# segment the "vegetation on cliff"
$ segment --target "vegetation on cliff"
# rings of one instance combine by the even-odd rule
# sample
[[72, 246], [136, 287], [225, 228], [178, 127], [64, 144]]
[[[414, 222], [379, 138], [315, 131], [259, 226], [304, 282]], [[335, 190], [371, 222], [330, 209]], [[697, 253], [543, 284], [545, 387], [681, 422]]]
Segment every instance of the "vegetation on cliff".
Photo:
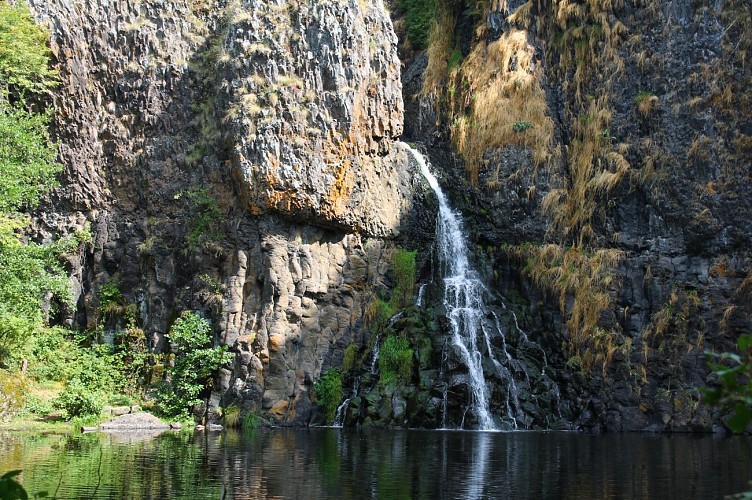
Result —
[[18, 360], [19, 353], [32, 333], [43, 327], [45, 315], [50, 313], [41, 306], [48, 293], [64, 300], [69, 300], [66, 275], [56, 257], [64, 247], [58, 244], [41, 244], [25, 241], [21, 232], [28, 222], [23, 210], [33, 207], [43, 193], [52, 187], [60, 167], [55, 161], [56, 149], [50, 142], [47, 130], [49, 113], [35, 111], [37, 98], [55, 84], [54, 75], [47, 67], [49, 51], [46, 45], [47, 34], [34, 24], [27, 8], [0, 2], [0, 367], [8, 367]]
[[[57, 85], [56, 74], [49, 66], [48, 33], [36, 24], [25, 4], [0, 3], [0, 381], [0, 420], [16, 414], [24, 407], [27, 416], [44, 415], [55, 412], [62, 418], [96, 419], [105, 404], [128, 404], [142, 399], [152, 381], [160, 383], [160, 367], [169, 359], [148, 350], [144, 332], [138, 326], [137, 307], [124, 299], [117, 278], [104, 283], [99, 290], [99, 326], [86, 333], [49, 325], [59, 309], [73, 307], [69, 279], [62, 255], [81, 251], [91, 238], [87, 231], [41, 243], [30, 240], [26, 234], [29, 223], [27, 214], [56, 183], [56, 177], [62, 167], [56, 160], [57, 148], [47, 132], [52, 112], [45, 106], [51, 89]], [[176, 346], [176, 357], [167, 370], [168, 379], [157, 393], [157, 408], [166, 416], [187, 417], [214, 370], [229, 360], [223, 349], [211, 347], [209, 322], [191, 311], [174, 323], [169, 337]], [[200, 244], [208, 224], [216, 214], [216, 206], [204, 191], [191, 191], [185, 195], [196, 207], [197, 217], [189, 237], [190, 244]], [[104, 343], [105, 329], [115, 337]]]

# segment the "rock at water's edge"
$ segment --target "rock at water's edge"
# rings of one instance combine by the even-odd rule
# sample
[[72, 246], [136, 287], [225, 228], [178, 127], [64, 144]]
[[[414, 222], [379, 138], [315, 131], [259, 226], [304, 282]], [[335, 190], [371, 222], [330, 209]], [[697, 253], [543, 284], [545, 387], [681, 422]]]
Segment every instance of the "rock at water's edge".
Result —
[[164, 422], [155, 416], [145, 412], [140, 413], [127, 414], [110, 420], [101, 424], [100, 428], [105, 431], [118, 431], [141, 430], [170, 429], [170, 424]]

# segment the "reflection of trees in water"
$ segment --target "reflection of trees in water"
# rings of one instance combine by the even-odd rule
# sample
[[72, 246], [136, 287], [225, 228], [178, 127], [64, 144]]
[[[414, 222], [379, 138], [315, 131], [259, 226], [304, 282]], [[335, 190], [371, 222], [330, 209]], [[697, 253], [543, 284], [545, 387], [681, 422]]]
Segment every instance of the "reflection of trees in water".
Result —
[[0, 434], [0, 471], [24, 469], [22, 482], [32, 494], [43, 490], [62, 498], [92, 497], [139, 498], [421, 498], [442, 499], [465, 498], [688, 498], [720, 496], [744, 489], [752, 457], [752, 441], [742, 437], [611, 435], [595, 436], [561, 433], [496, 433], [380, 430], [370, 431], [259, 429], [249, 433], [168, 433], [147, 441], [124, 443], [102, 434], [30, 436], [16, 433]]

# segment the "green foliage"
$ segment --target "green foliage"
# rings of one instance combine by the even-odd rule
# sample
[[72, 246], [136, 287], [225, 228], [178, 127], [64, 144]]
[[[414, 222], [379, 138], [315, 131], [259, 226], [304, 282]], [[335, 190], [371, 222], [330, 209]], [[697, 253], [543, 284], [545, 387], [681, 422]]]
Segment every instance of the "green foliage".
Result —
[[117, 339], [118, 343], [113, 358], [114, 365], [121, 376], [119, 390], [125, 394], [132, 396], [142, 395], [143, 389], [149, 384], [152, 373], [152, 367], [158, 356], [149, 351], [146, 344], [146, 337], [143, 330], [132, 325], [117, 333]]
[[232, 361], [232, 355], [226, 351], [226, 346], [212, 347], [211, 330], [209, 322], [194, 312], [188, 311], [176, 320], [167, 336], [174, 345], [174, 363], [167, 369], [168, 381], [158, 390], [156, 407], [160, 413], [167, 417], [187, 418], [189, 409], [201, 402], [200, 395], [210, 381], [214, 371]]
[[67, 420], [77, 417], [83, 417], [99, 415], [104, 405], [103, 397], [101, 392], [93, 389], [77, 378], [70, 382], [54, 402], [54, 407], [60, 410], [63, 418]]
[[369, 303], [366, 311], [365, 318], [372, 333], [380, 334], [386, 329], [390, 319], [394, 314], [394, 309], [390, 303], [380, 298], [374, 297]]
[[221, 220], [221, 214], [219, 205], [215, 199], [210, 195], [206, 189], [202, 187], [184, 191], [175, 196], [175, 199], [183, 199], [187, 200], [189, 204], [188, 208], [193, 215], [188, 230], [186, 237], [188, 247], [192, 249], [198, 247], [208, 241], [215, 241], [221, 237], [217, 227]]
[[113, 311], [113, 309], [118, 308], [125, 302], [121, 292], [119, 280], [115, 278], [109, 280], [100, 287], [99, 295], [100, 309], [103, 313], [107, 314]]
[[714, 387], [706, 387], [701, 389], [704, 403], [716, 406], [732, 413], [726, 424], [733, 432], [740, 432], [744, 431], [752, 418], [752, 335], [746, 334], [738, 337], [737, 346], [740, 354], [732, 353], [720, 353], [705, 352], [708, 359], [708, 364], [718, 378], [718, 385]]
[[513, 124], [513, 130], [514, 132], [519, 133], [529, 129], [533, 127], [533, 123], [529, 121], [518, 121]]
[[652, 95], [649, 91], [640, 91], [635, 98], [635, 104], [639, 104], [644, 101], [653, 97], [653, 93]]
[[431, 25], [435, 17], [436, 7], [436, 0], [402, 0], [400, 6], [405, 13], [405, 17], [407, 25], [407, 35], [413, 46], [418, 49], [422, 49], [426, 48]]
[[241, 409], [235, 405], [231, 405], [224, 409], [222, 417], [225, 427], [231, 428], [235, 428], [239, 427], [242, 423], [241, 418]]
[[[55, 176], [61, 167], [55, 161], [57, 150], [55, 146], [50, 144], [48, 132], [49, 114], [34, 113], [0, 101], [0, 212], [7, 218], [9, 212], [14, 212], [37, 203], [41, 194], [55, 185]], [[9, 223], [3, 220], [4, 225]]]
[[447, 62], [448, 67], [448, 71], [452, 71], [454, 69], [459, 67], [462, 61], [463, 57], [462, 52], [458, 49], [452, 53]]
[[358, 348], [356, 344], [351, 344], [345, 349], [343, 359], [343, 364], [342, 369], [345, 373], [351, 370], [356, 367]]
[[57, 84], [57, 76], [55, 72], [49, 69], [50, 51], [47, 45], [49, 34], [36, 24], [24, 2], [19, 2], [14, 6], [5, 1], [0, 3], [0, 85], [6, 93], [9, 89], [16, 91], [22, 96], [27, 93], [43, 93], [49, 88]]
[[342, 387], [342, 376], [340, 370], [335, 367], [326, 371], [321, 377], [319, 381], [315, 383], [314, 387], [316, 392], [316, 396], [317, 404], [323, 408], [325, 413], [326, 422], [332, 422], [336, 415], [336, 411], [344, 395]]
[[0, 476], [0, 499], [7, 500], [24, 500], [28, 499], [28, 495], [23, 486], [14, 479], [14, 477], [20, 474], [21, 470], [12, 470]]
[[20, 211], [31, 207], [37, 203], [41, 195], [55, 185], [55, 176], [61, 167], [55, 162], [56, 147], [50, 144], [47, 128], [50, 114], [33, 112], [24, 107], [26, 96], [44, 92], [55, 83], [55, 74], [48, 69], [49, 50], [46, 46], [48, 35], [34, 23], [25, 4], [12, 5], [3, 1], [0, 5], [0, 366], [11, 363], [31, 336], [40, 331], [43, 326], [45, 315], [40, 303], [49, 294], [61, 301], [70, 301], [70, 295], [66, 275], [57, 257], [71, 242], [42, 245], [24, 242], [19, 233], [28, 223]]
[[261, 426], [263, 421], [259, 415], [253, 412], [249, 412], [243, 419], [241, 425], [242, 429], [246, 431], [255, 429]]
[[393, 257], [393, 267], [395, 284], [390, 306], [394, 309], [405, 307], [411, 304], [413, 300], [414, 285], [416, 277], [416, 251], [409, 251], [401, 248], [397, 248]]
[[389, 336], [384, 340], [379, 353], [379, 361], [380, 381], [386, 384], [398, 381], [403, 383], [408, 381], [412, 375], [413, 363], [413, 351], [407, 338], [400, 336]]

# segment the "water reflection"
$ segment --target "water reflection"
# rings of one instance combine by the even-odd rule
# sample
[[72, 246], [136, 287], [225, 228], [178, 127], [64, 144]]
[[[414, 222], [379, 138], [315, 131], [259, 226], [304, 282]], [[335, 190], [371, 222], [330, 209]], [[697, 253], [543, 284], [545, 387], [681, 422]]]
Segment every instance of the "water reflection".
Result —
[[100, 434], [70, 436], [48, 435], [0, 434], [0, 473], [17, 468], [23, 469], [22, 483], [33, 493], [44, 491], [57, 498], [432, 498], [445, 499], [464, 498], [560, 498], [581, 499], [604, 498], [718, 498], [747, 488], [747, 480], [752, 479], [752, 444], [747, 437], [620, 435], [593, 436], [561, 433], [509, 433], [417, 431], [344, 431], [336, 429], [301, 430], [259, 430], [249, 434], [168, 433], [147, 441], [125, 442]]

